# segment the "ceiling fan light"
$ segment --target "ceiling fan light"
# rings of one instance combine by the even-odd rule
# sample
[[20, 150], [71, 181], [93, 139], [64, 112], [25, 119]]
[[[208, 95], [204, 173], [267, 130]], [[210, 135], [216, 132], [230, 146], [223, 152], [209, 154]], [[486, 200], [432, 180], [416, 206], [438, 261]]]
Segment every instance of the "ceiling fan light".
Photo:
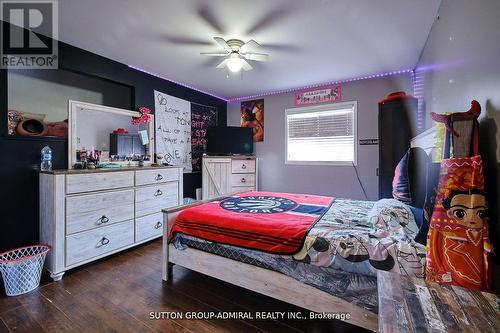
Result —
[[236, 73], [240, 71], [242, 69], [243, 65], [243, 59], [241, 59], [238, 55], [234, 54], [228, 59], [227, 64], [227, 68], [232, 72]]

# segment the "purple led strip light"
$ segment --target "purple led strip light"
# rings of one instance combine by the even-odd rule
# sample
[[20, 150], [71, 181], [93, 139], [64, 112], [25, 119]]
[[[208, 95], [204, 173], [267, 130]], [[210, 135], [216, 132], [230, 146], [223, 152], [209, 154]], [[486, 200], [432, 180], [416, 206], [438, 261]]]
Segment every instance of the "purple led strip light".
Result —
[[407, 73], [412, 73], [414, 69], [406, 69], [400, 70], [387, 72], [383, 73], [364, 76], [348, 79], [333, 81], [328, 82], [324, 83], [310, 85], [298, 88], [293, 88], [287, 89], [271, 92], [252, 95], [240, 97], [229, 99], [229, 102], [242, 101], [240, 100], [252, 99], [272, 95], [287, 93], [304, 90], [321, 87], [334, 84], [344, 83], [362, 80], [389, 76]]
[[171, 82], [184, 87], [194, 90], [213, 97], [220, 99], [224, 101], [229, 102], [229, 99], [221, 97], [210, 92], [202, 90], [184, 83], [171, 79], [162, 76], [148, 71], [136, 66], [130, 65], [128, 65], [128, 67], [142, 72]]
[[179, 85], [211, 96], [228, 102], [233, 102], [250, 99], [267, 96], [280, 94], [287, 93], [304, 90], [321, 87], [334, 84], [344, 83], [375, 78], [384, 77], [401, 74], [408, 73], [412, 73], [415, 71], [412, 69], [406, 69], [382, 73], [363, 76], [358, 77], [349, 79], [333, 81], [322, 83], [305, 86], [298, 88], [293, 88], [258, 94], [252, 95], [233, 98], [226, 98], [218, 96], [210, 92], [205, 91], [181, 82], [171, 79], [162, 76], [145, 70], [136, 66], [128, 65], [131, 68], [145, 73], [154, 76], [174, 83]]
[[417, 106], [417, 128], [419, 131], [425, 129], [425, 113], [423, 100], [424, 90], [425, 71], [424, 71], [418, 69], [413, 71], [413, 94], [415, 98], [417, 98], [418, 103]]

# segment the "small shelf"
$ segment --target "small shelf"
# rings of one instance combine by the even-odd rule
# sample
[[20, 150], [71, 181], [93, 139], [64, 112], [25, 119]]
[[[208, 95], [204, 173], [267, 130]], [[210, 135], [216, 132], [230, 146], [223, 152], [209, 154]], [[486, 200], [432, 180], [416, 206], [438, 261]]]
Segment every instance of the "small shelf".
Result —
[[5, 135], [1, 137], [5, 140], [24, 141], [40, 141], [59, 142], [63, 142], [67, 141], [67, 137], [46, 136], [29, 136], [9, 135]]

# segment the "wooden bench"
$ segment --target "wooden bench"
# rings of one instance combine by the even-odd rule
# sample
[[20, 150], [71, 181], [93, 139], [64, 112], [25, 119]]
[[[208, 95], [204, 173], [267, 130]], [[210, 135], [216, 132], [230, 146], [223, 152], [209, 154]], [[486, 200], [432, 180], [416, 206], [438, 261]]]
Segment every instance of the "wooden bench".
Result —
[[379, 312], [379, 332], [476, 332], [480, 333], [495, 332], [500, 332], [500, 299], [498, 295], [453, 286], [443, 285], [419, 279], [379, 270], [377, 274], [378, 284]]

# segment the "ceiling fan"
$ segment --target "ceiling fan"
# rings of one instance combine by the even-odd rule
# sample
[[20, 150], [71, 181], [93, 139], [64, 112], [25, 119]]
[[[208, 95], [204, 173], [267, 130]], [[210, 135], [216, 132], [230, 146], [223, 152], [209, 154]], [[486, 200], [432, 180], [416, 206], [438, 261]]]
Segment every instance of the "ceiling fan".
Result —
[[253, 40], [248, 41], [246, 43], [238, 39], [229, 39], [227, 41], [220, 37], [214, 37], [214, 39], [223, 50], [216, 52], [201, 52], [202, 55], [225, 57], [215, 68], [222, 68], [227, 67], [228, 70], [234, 73], [241, 71], [241, 69], [248, 71], [252, 69], [252, 66], [246, 60], [257, 61], [267, 61], [269, 55], [253, 51], [259, 48], [260, 44]]

